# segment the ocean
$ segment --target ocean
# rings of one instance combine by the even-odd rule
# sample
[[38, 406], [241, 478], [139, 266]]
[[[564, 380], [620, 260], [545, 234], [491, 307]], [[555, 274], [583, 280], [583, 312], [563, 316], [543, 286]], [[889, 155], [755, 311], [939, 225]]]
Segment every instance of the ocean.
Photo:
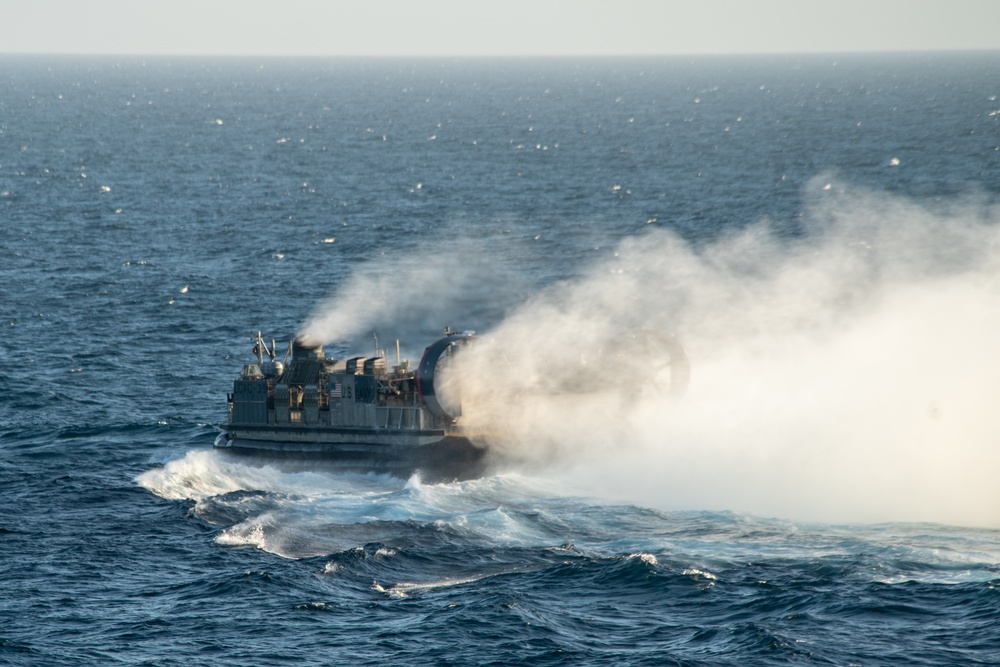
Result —
[[[0, 665], [66, 665], [993, 665], [1000, 664], [1000, 411], [1000, 300], [1000, 53], [966, 53], [595, 59], [236, 59], [0, 56]], [[475, 331], [489, 344], [474, 374], [499, 400], [486, 412], [497, 463], [479, 478], [435, 481], [229, 456], [212, 450], [233, 384], [259, 330], [281, 348], [299, 331], [314, 330], [334, 357], [399, 339], [403, 355], [415, 360], [445, 327]], [[677, 401], [633, 369], [602, 362], [634, 329], [667, 331], [684, 345], [692, 367], [688, 392]], [[567, 365], [586, 369], [579, 391], [553, 381]]]

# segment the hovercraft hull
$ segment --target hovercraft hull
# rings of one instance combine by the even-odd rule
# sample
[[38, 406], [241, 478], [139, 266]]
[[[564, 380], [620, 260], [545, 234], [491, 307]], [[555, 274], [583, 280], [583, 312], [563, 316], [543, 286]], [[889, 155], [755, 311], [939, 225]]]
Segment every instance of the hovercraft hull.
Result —
[[271, 429], [235, 429], [220, 434], [215, 442], [216, 449], [236, 454], [279, 459], [322, 461], [322, 469], [341, 471], [387, 473], [405, 477], [418, 472], [429, 479], [467, 479], [480, 475], [485, 467], [485, 450], [475, 445], [463, 436], [442, 434], [382, 433], [360, 431], [355, 433], [336, 432], [329, 429]]
[[450, 332], [426, 349], [418, 370], [410, 370], [408, 362], [399, 360], [390, 368], [382, 351], [372, 358], [360, 357], [339, 360], [327, 357], [319, 344], [300, 337], [291, 342], [289, 366], [276, 361], [273, 346], [269, 349], [259, 332], [254, 349], [258, 362], [245, 365], [228, 398], [229, 416], [215, 447], [236, 453], [288, 458], [324, 459], [332, 468], [383, 471], [405, 475], [418, 470], [430, 476], [474, 476], [482, 463], [484, 451], [462, 435], [457, 424], [458, 410], [442, 401], [435, 390], [435, 377], [439, 362], [468, 341], [472, 334]]

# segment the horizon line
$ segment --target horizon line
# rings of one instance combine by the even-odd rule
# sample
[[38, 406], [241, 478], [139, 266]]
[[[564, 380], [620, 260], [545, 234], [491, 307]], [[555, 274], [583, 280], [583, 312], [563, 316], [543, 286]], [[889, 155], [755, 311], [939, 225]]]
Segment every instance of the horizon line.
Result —
[[281, 59], [417, 59], [424, 60], [463, 59], [467, 60], [500, 59], [518, 60], [531, 59], [555, 60], [560, 59], [609, 59], [695, 57], [813, 56], [890, 55], [1000, 53], [1000, 47], [957, 47], [947, 48], [908, 49], [904, 48], [795, 51], [658, 52], [642, 53], [526, 53], [422, 54], [402, 53], [394, 54], [358, 53], [241, 53], [185, 52], [16, 51], [0, 51], [0, 57], [19, 56], [64, 57], [191, 58], [228, 58], [241, 59], [258, 58]]

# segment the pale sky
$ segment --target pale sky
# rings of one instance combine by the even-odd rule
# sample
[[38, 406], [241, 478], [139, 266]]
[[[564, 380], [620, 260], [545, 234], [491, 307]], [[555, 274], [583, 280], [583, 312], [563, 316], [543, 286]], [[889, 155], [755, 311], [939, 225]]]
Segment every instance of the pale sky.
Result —
[[703, 54], [1000, 49], [1000, 0], [635, 0], [0, 0], [0, 53], [107, 54], [449, 56]]

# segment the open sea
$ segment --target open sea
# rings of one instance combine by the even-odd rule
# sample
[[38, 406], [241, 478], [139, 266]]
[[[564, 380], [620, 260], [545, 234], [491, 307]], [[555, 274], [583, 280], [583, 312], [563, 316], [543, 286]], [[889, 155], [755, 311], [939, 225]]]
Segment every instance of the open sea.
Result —
[[[1000, 665], [1000, 52], [923, 54], [613, 59], [239, 59], [0, 57], [0, 666], [343, 665]], [[478, 331], [499, 350], [480, 375], [509, 392], [492, 425], [506, 430], [498, 463], [479, 479], [435, 482], [231, 457], [212, 451], [227, 397], [258, 330], [281, 347], [307, 325], [322, 328], [328, 354], [346, 354], [397, 339], [411, 360], [447, 326]], [[667, 330], [684, 344], [691, 362], [691, 387], [678, 402], [649, 387], [583, 410], [571, 395], [544, 412], [531, 397], [558, 364], [542, 348], [581, 357], [639, 326]], [[588, 375], [597, 387], [623, 373], [605, 363]]]

